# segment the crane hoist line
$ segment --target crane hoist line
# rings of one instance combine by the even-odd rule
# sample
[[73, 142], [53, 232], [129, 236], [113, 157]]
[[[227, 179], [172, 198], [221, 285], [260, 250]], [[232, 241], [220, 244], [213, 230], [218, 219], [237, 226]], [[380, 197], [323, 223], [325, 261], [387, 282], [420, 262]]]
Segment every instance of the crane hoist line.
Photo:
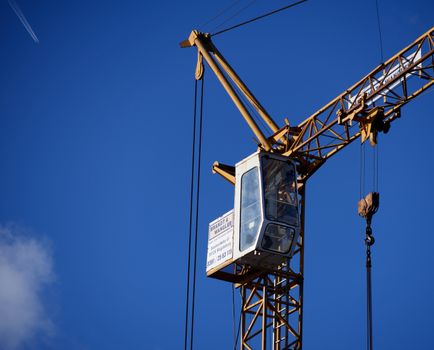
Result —
[[[258, 145], [256, 152], [234, 166], [215, 162], [212, 169], [235, 186], [234, 209], [210, 223], [207, 262], [207, 276], [234, 283], [240, 288], [242, 301], [240, 349], [302, 349], [303, 314], [304, 234], [307, 180], [331, 157], [358, 138], [364, 143], [369, 140], [371, 145], [377, 144], [378, 133], [387, 133], [392, 123], [401, 116], [401, 108], [425, 91], [434, 84], [434, 26], [409, 45], [378, 66], [363, 78], [297, 125], [286, 120], [281, 126], [274, 120], [216, 47], [210, 34], [193, 30], [187, 40], [180, 43], [182, 48], [196, 47], [198, 55], [195, 77], [202, 80], [205, 62], [211, 69], [256, 137]], [[271, 136], [267, 136], [253, 117], [250, 110], [254, 110], [271, 131]], [[367, 231], [367, 241], [371, 238]]]

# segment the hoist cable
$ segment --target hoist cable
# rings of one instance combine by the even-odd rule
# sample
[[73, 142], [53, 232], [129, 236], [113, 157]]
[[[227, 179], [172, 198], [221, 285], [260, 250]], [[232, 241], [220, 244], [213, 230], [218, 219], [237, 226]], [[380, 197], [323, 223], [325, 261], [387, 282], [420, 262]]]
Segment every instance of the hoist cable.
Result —
[[373, 168], [372, 175], [372, 191], [376, 192], [376, 175], [377, 167], [376, 169], [377, 164], [376, 159], [377, 154], [376, 150], [377, 146], [376, 144], [373, 148], [372, 146], [372, 170]]
[[371, 280], [372, 282], [371, 269], [372, 265], [371, 258], [370, 243], [366, 243], [366, 266], [367, 288], [367, 350], [373, 350], [373, 338], [372, 317], [372, 285]]
[[378, 186], [379, 178], [379, 144], [377, 144], [374, 149], [374, 163], [375, 161], [374, 168], [374, 190], [375, 192], [379, 192], [379, 184]]
[[378, 0], [376, 0], [376, 10], [378, 29], [379, 37], [380, 49], [381, 59], [381, 63], [384, 63], [383, 48], [382, 32], [380, 20], [379, 9]]
[[360, 190], [359, 197], [362, 198], [363, 198], [365, 189], [365, 150], [364, 143], [361, 143], [360, 148], [360, 185], [359, 183]]
[[203, 111], [204, 82], [204, 75], [201, 80], [200, 112], [199, 113], [199, 134], [198, 151], [197, 170], [196, 197], [195, 227], [194, 250], [193, 269], [192, 300], [191, 319], [190, 350], [193, 350], [194, 330], [195, 305], [196, 285], [197, 263], [197, 251], [198, 229], [199, 208], [200, 196], [200, 184], [201, 162], [202, 141]]
[[[366, 219], [366, 235], [365, 239], [366, 253], [366, 309], [367, 315], [366, 320], [367, 324], [366, 343], [367, 350], [373, 350], [373, 323], [372, 300], [372, 271], [371, 248], [375, 241], [372, 235], [371, 223], [372, 215], [377, 211], [379, 202], [378, 202], [377, 202], [375, 210], [368, 216], [364, 216]], [[373, 160], [372, 167], [373, 175], [372, 182], [373, 191], [370, 195], [376, 193], [378, 201], [379, 158], [379, 147], [377, 143], [373, 144], [372, 156]], [[360, 197], [362, 201], [364, 197], [365, 175], [366, 168], [365, 153], [365, 149], [364, 144], [361, 144], [360, 155]], [[378, 0], [375, 0], [376, 6], [376, 15], [378, 27], [380, 50], [380, 64], [384, 62], [382, 33], [380, 20]], [[374, 130], [372, 132], [376, 133], [378, 131]], [[375, 136], [371, 134], [370, 137]], [[373, 106], [375, 107], [375, 102]]]
[[197, 81], [195, 78], [194, 93], [194, 99], [193, 122], [192, 149], [191, 173], [190, 190], [189, 228], [188, 249], [187, 275], [186, 296], [186, 302], [184, 334], [184, 350], [187, 350], [188, 334], [189, 307], [190, 291], [191, 251], [192, 232], [193, 216], [193, 207], [194, 185], [195, 155], [196, 141], [197, 99]]
[[237, 337], [236, 335], [235, 312], [235, 295], [234, 287], [233, 283], [231, 283], [232, 299], [232, 320], [233, 332], [234, 348], [236, 348], [236, 341]]
[[290, 8], [307, 1], [308, 0], [303, 0], [296, 2], [283, 7], [278, 9], [259, 16], [243, 22], [222, 30], [215, 33], [211, 34], [211, 36], [215, 36], [229, 31], [236, 28], [240, 27], [253, 22], [264, 18], [272, 15]]
[[379, 144], [377, 144], [375, 148], [375, 159], [376, 163], [375, 168], [375, 176], [376, 174], [375, 183], [375, 187], [374, 191], [377, 192], [379, 192], [378, 184], [379, 180]]
[[[376, 13], [378, 29], [379, 38], [380, 50], [380, 55], [381, 65], [384, 61], [383, 44], [382, 31], [380, 18], [379, 5], [379, 0], [375, 0], [376, 6]], [[378, 192], [379, 191], [378, 187], [379, 169], [379, 153], [378, 144], [377, 144], [374, 151], [374, 177], [375, 175], [374, 182], [374, 191]]]
[[239, 338], [241, 325], [242, 312], [240, 312], [240, 316], [238, 320], [238, 324], [237, 328], [236, 335], [234, 343], [234, 350], [237, 350], [237, 346]]
[[[371, 216], [367, 221], [365, 244], [366, 246], [366, 281], [367, 323], [367, 343], [366, 341], [367, 350], [373, 350], [373, 327], [372, 304], [372, 278], [371, 271], [372, 267], [371, 252], [371, 246], [374, 242], [370, 225], [371, 225]], [[379, 153], [378, 144], [375, 144], [373, 151], [373, 191], [378, 192], [379, 164]], [[375, 0], [376, 6], [376, 13], [378, 28], [380, 51], [380, 56], [381, 64], [384, 62], [382, 34], [378, 0]]]

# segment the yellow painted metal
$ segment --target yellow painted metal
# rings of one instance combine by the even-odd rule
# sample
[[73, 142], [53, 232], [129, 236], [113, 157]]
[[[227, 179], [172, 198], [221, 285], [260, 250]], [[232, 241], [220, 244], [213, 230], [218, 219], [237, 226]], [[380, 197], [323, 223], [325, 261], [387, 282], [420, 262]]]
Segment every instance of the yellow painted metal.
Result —
[[257, 111], [268, 126], [269, 126], [273, 133], [277, 132], [279, 129], [278, 125], [277, 125], [265, 109], [260, 103], [249, 89], [225, 59], [222, 55], [213, 44], [213, 52], [217, 60], [229, 76], [243, 93], [248, 100]]
[[371, 146], [375, 146], [377, 143], [377, 137], [378, 131], [375, 127], [375, 120], [384, 118], [384, 111], [382, 107], [377, 107], [372, 109], [368, 115], [360, 121], [361, 142], [363, 143], [369, 139]]
[[250, 128], [251, 128], [263, 147], [267, 151], [271, 151], [271, 146], [263, 133], [242, 102], [237, 94], [211, 56], [207, 50], [205, 46], [206, 44], [198, 36], [195, 41], [195, 44], [219, 80], [248, 124]]
[[232, 166], [221, 164], [218, 162], [214, 162], [212, 169], [213, 173], [216, 173], [220, 175], [232, 184], [235, 185], [235, 168]]
[[[258, 139], [262, 148], [267, 151], [272, 151], [271, 145], [266, 137], [253, 118], [250, 114], [238, 95], [224, 74], [225, 72], [232, 80], [243, 92], [245, 96], [253, 105], [257, 109], [261, 116], [274, 132], [278, 130], [278, 127], [254, 96], [229, 65], [221, 54], [217, 51], [208, 34], [198, 32], [197, 30], [193, 30], [188, 39], [181, 43], [181, 47], [196, 46], [200, 53], [205, 59], [228, 94]], [[222, 65], [217, 64], [216, 60], [221, 64]]]
[[[375, 118], [377, 107], [381, 107], [383, 122], [389, 124], [400, 115], [400, 108], [422, 93], [434, 84], [434, 72], [432, 65], [434, 58], [434, 26], [412, 43], [373, 70], [362, 79], [327, 104], [298, 125], [300, 132], [293, 139], [289, 147], [283, 154], [289, 157], [298, 159], [302, 165], [301, 170], [302, 180], [308, 179], [328, 159], [363, 134], [363, 141], [368, 137], [375, 143], [377, 131], [373, 129], [371, 123]], [[413, 79], [412, 84], [406, 83], [409, 79]], [[375, 105], [371, 102], [375, 101]]]
[[199, 52], [198, 51], [197, 66], [196, 64], [195, 79], [197, 80], [201, 80], [203, 76], [204, 72], [203, 59], [202, 59], [203, 57], [201, 53]]

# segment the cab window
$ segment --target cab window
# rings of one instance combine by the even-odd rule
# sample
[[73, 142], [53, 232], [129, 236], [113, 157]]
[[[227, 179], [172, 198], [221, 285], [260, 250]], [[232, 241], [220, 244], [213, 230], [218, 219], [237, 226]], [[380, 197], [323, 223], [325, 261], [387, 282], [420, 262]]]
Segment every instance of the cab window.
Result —
[[296, 174], [294, 165], [284, 161], [263, 157], [262, 162], [265, 212], [265, 215], [268, 220], [293, 226], [298, 226], [298, 203], [296, 181]]
[[241, 180], [240, 227], [240, 251], [243, 251], [255, 244], [257, 238], [262, 217], [261, 216], [261, 203], [259, 189], [259, 175], [258, 168], [256, 167], [243, 174]]

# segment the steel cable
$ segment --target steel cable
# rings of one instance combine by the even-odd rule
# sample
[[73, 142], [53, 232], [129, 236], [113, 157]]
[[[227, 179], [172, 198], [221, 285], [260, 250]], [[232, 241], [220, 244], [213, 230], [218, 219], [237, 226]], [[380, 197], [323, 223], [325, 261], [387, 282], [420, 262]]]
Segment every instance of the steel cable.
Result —
[[236, 28], [240, 27], [253, 22], [259, 20], [277, 13], [307, 1], [308, 0], [303, 0], [296, 2], [283, 7], [273, 11], [267, 13], [256, 17], [227, 28], [219, 31], [215, 33], [211, 34], [211, 36], [216, 36], [229, 31]]
[[[240, 332], [241, 320], [242, 316], [242, 312], [240, 312], [240, 316], [238, 320], [238, 324], [237, 329], [235, 335], [234, 346], [234, 350], [236, 350], [239, 338]], [[235, 318], [234, 320], [234, 325], [235, 323]], [[234, 288], [233, 286], [232, 284], [232, 288]]]
[[204, 75], [201, 80], [200, 112], [199, 115], [199, 136], [198, 149], [197, 172], [196, 195], [196, 199], [195, 226], [194, 249], [193, 272], [192, 299], [191, 322], [190, 346], [190, 350], [193, 350], [194, 336], [195, 301], [196, 291], [197, 260], [197, 251], [198, 229], [199, 208], [200, 196], [200, 184], [201, 162], [202, 139], [203, 113], [203, 107], [204, 85]]
[[[198, 86], [197, 80], [195, 78], [194, 99], [193, 124], [192, 147], [191, 179], [190, 186], [190, 200], [189, 227], [188, 250], [187, 274], [186, 297], [185, 321], [184, 330], [184, 350], [193, 349], [194, 329], [194, 315], [195, 307], [196, 285], [197, 259], [197, 248], [198, 226], [200, 187], [200, 168], [201, 158], [202, 136], [203, 102], [203, 97], [204, 79], [202, 78], [200, 102], [199, 121], [199, 141], [197, 146], [196, 144], [197, 108]], [[192, 259], [193, 254], [193, 277], [191, 279]], [[197, 159], [197, 169], [196, 166], [196, 150], [198, 154]], [[194, 201], [194, 193], [196, 193], [196, 197]], [[190, 308], [190, 298], [191, 300], [191, 311]], [[190, 339], [188, 335], [190, 329]]]
[[373, 339], [372, 316], [372, 281], [371, 270], [372, 266], [370, 245], [368, 242], [366, 245], [366, 266], [367, 288], [367, 350], [373, 350]]
[[383, 50], [383, 46], [382, 33], [380, 20], [379, 9], [378, 0], [376, 0], [376, 10], [378, 29], [379, 35], [380, 51], [381, 59], [381, 63], [385, 62], [384, 61]]
[[251, 0], [250, 2], [245, 5], [231, 16], [216, 26], [214, 30], [216, 30], [220, 28], [225, 24], [231, 20], [237, 17], [248, 8], [253, 5], [256, 1], [257, 0]]
[[236, 349], [237, 336], [236, 336], [235, 311], [235, 296], [234, 287], [233, 283], [231, 283], [232, 299], [232, 319], [233, 333], [234, 349]]
[[234, 7], [235, 5], [241, 1], [242, 0], [236, 0], [233, 2], [228, 6], [223, 9], [214, 16], [204, 23], [200, 25], [200, 28], [204, 27], [217, 19]]
[[[379, 7], [379, 1], [377, 0], [375, 1], [376, 5], [376, 14], [378, 29], [379, 38], [380, 50], [380, 55], [381, 65], [384, 61], [383, 42], [382, 35], [382, 31], [380, 18]], [[379, 191], [378, 187], [379, 177], [379, 153], [378, 144], [377, 144], [374, 151], [374, 183], [373, 187], [375, 192]]]
[[193, 122], [192, 149], [191, 173], [190, 190], [190, 198], [189, 221], [189, 227], [188, 250], [187, 275], [186, 296], [185, 324], [184, 339], [184, 350], [187, 350], [188, 334], [189, 307], [190, 291], [190, 286], [191, 246], [192, 233], [193, 213], [193, 207], [194, 185], [195, 171], [194, 173], [195, 165], [195, 159], [196, 137], [197, 103], [197, 81], [195, 78], [194, 93], [194, 99]]

